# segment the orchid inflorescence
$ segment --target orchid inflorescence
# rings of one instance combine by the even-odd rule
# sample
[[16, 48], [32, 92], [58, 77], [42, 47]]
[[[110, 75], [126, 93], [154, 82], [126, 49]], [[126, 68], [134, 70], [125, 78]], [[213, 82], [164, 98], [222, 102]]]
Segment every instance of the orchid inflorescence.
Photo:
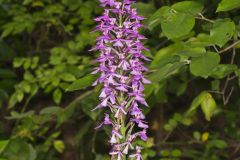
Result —
[[[102, 8], [104, 6], [104, 14], [94, 20], [100, 23], [96, 26], [96, 31], [101, 31], [101, 35], [97, 38], [96, 46], [92, 50], [100, 51], [100, 55], [97, 61], [101, 64], [91, 73], [95, 74], [100, 73], [100, 77], [95, 81], [93, 85], [102, 84], [103, 86], [99, 97], [101, 102], [95, 109], [105, 108], [107, 110], [105, 114], [103, 122], [95, 128], [100, 128], [104, 125], [108, 125], [112, 127], [112, 133], [109, 142], [112, 147], [110, 154], [113, 160], [123, 160], [127, 158], [139, 160], [142, 160], [141, 151], [142, 147], [135, 144], [134, 142], [136, 139], [147, 140], [146, 129], [149, 127], [145, 121], [145, 116], [139, 106], [140, 105], [148, 106], [145, 100], [143, 92], [144, 90], [144, 84], [148, 84], [151, 82], [145, 78], [143, 74], [147, 70], [142, 61], [149, 60], [142, 53], [143, 50], [147, 50], [140, 41], [146, 38], [138, 33], [138, 29], [143, 27], [140, 22], [144, 19], [138, 15], [136, 9], [131, 8], [131, 5], [136, 2], [133, 0], [100, 0]], [[138, 126], [137, 131], [134, 131], [136, 126]]]

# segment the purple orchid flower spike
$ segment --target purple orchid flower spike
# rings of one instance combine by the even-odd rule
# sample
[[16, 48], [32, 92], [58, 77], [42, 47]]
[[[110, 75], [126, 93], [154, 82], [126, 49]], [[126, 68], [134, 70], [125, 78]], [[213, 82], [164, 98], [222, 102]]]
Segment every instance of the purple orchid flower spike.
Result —
[[[144, 65], [143, 61], [148, 61], [150, 60], [141, 53], [144, 50], [148, 51], [140, 41], [146, 39], [144, 36], [139, 34], [138, 29], [144, 26], [140, 23], [144, 18], [137, 14], [137, 10], [131, 7], [135, 0], [99, 0], [104, 10], [104, 12], [102, 16], [95, 18], [95, 20], [98, 24], [95, 31], [99, 31], [101, 34], [96, 40], [96, 46], [91, 50], [99, 51], [101, 56], [97, 59], [99, 66], [95, 68], [92, 74], [100, 73], [100, 77], [95, 81], [93, 85], [102, 84], [103, 87], [100, 94], [99, 98], [101, 102], [95, 109], [102, 109], [106, 110], [105, 116], [103, 122], [98, 125], [96, 129], [100, 128], [104, 125], [112, 127], [112, 133], [109, 142], [112, 147], [110, 154], [113, 160], [124, 160], [129, 159], [142, 160], [141, 151], [142, 147], [136, 146], [134, 142], [138, 139], [145, 141], [147, 140], [147, 130], [148, 126], [144, 115], [140, 105], [146, 106], [147, 108], [148, 105], [145, 99], [144, 90], [144, 84], [148, 84], [151, 82], [145, 78], [144, 73], [149, 70]], [[138, 131], [135, 131], [136, 126]]]

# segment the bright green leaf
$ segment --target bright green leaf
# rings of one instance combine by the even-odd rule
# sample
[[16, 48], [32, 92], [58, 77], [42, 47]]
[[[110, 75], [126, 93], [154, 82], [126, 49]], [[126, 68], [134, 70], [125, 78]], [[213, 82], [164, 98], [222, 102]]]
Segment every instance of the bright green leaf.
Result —
[[62, 153], [65, 148], [65, 143], [64, 145], [63, 141], [59, 140], [55, 140], [57, 141], [54, 141], [54, 148], [60, 153]]
[[189, 46], [198, 48], [203, 47], [209, 46], [213, 44], [211, 40], [210, 41], [210, 37], [209, 35], [204, 33], [201, 33], [196, 36], [198, 37], [193, 37], [188, 40], [186, 44], [187, 45]]
[[216, 108], [216, 103], [214, 99], [210, 93], [209, 93], [205, 95], [204, 94], [204, 98], [202, 102], [201, 103], [201, 107], [206, 119], [206, 120], [210, 121], [211, 118]]
[[28, 143], [29, 149], [29, 156], [28, 160], [36, 160], [37, 156], [37, 152], [30, 143], [29, 145]]
[[60, 111], [62, 111], [62, 108], [54, 106], [50, 107], [47, 107], [41, 110], [40, 113], [41, 114], [55, 114], [59, 112]]
[[193, 134], [194, 140], [195, 138], [198, 142], [200, 140], [201, 136], [201, 134], [197, 131], [196, 130]]
[[209, 138], [209, 132], [204, 132], [201, 137], [202, 142], [206, 142]]
[[223, 47], [232, 37], [235, 31], [235, 26], [234, 22], [233, 22], [229, 19], [221, 19], [214, 22], [213, 27], [210, 32], [210, 38], [212, 42], [220, 47]]
[[167, 64], [162, 67], [156, 70], [158, 71], [154, 72], [148, 76], [149, 80], [150, 80], [155, 83], [158, 82], [162, 81], [175, 74], [178, 73], [179, 69], [181, 69], [184, 65], [184, 63], [182, 62], [176, 62], [172, 64]]
[[156, 26], [160, 24], [161, 20], [161, 15], [162, 17], [163, 13], [171, 9], [169, 8], [171, 7], [165, 6], [162, 7], [155, 12], [150, 18], [148, 22], [148, 25], [150, 29], [152, 29], [156, 27]]
[[7, 117], [7, 119], [22, 119], [28, 117], [30, 117], [34, 115], [34, 111], [29, 111], [24, 113], [20, 113], [13, 111], [11, 112], [11, 116]]
[[60, 78], [65, 81], [67, 82], [71, 82], [76, 80], [75, 76], [69, 73], [62, 73], [64, 74], [60, 74]]
[[16, 92], [16, 94], [18, 102], [21, 102], [22, 101], [24, 97], [24, 93], [23, 92], [19, 90], [19, 91]]
[[165, 35], [170, 39], [178, 39], [190, 33], [190, 32], [193, 28], [195, 24], [195, 19], [193, 15], [188, 14], [176, 11], [177, 10], [172, 9], [168, 9], [167, 11], [166, 9], [162, 16], [161, 25], [164, 36]]
[[158, 51], [153, 59], [152, 64], [151, 62], [150, 68], [160, 68], [169, 63], [179, 62], [177, 61], [179, 61], [179, 57], [178, 56], [174, 56], [175, 53], [183, 49], [185, 47], [179, 43], [175, 43], [175, 44], [167, 46], [168, 47], [163, 48]]
[[171, 152], [171, 153], [173, 157], [179, 157], [183, 154], [182, 153], [180, 150], [176, 149]]
[[0, 143], [0, 155], [2, 153], [8, 144], [9, 142], [9, 140], [1, 140]]
[[237, 70], [237, 66], [236, 65], [228, 64], [221, 64], [219, 65], [212, 70], [214, 71], [212, 71], [210, 76], [216, 79], [221, 79], [227, 76], [236, 70]]
[[162, 150], [161, 153], [162, 156], [166, 157], [170, 155], [170, 151], [168, 150]]
[[184, 1], [176, 3], [171, 7], [177, 11], [182, 12], [189, 13], [194, 15], [201, 12], [203, 9], [203, 5], [201, 3], [194, 1]]
[[85, 88], [91, 86], [94, 81], [96, 80], [96, 76], [94, 75], [88, 75], [84, 77], [79, 79], [74, 82], [68, 87], [66, 91], [71, 91], [80, 90]]
[[31, 153], [29, 152], [33, 152], [33, 148], [30, 148], [28, 143], [24, 140], [19, 138], [15, 139], [12, 139], [7, 146], [2, 154], [2, 156], [7, 158], [9, 160], [35, 160], [34, 156], [33, 154], [35, 153]]
[[235, 9], [240, 8], [240, 0], [222, 0], [219, 4], [217, 10], [217, 12], [223, 11], [227, 11]]
[[204, 99], [204, 97], [209, 93], [205, 91], [204, 91], [202, 92], [198, 95], [198, 96], [193, 99], [195, 100], [193, 100], [191, 105], [190, 108], [187, 113], [190, 114], [193, 112], [195, 112], [195, 111], [200, 105]]
[[177, 52], [176, 54], [181, 55], [183, 55], [189, 57], [199, 57], [204, 55], [205, 52], [206, 54], [206, 49], [202, 47], [188, 47], [190, 48], [186, 48], [182, 50]]
[[218, 65], [220, 61], [220, 57], [219, 54], [212, 52], [208, 52], [201, 57], [193, 58], [190, 64], [190, 71], [193, 75], [197, 76], [201, 76], [202, 77], [207, 78], [214, 68]]
[[59, 104], [61, 102], [62, 96], [62, 91], [60, 89], [56, 89], [53, 93], [53, 99], [56, 104]]

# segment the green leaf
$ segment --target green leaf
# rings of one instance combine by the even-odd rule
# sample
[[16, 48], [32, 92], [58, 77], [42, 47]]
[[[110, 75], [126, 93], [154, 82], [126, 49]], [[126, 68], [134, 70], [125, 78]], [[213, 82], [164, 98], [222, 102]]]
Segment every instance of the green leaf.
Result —
[[192, 115], [192, 112], [193, 114], [200, 105], [201, 107], [201, 108], [205, 116], [206, 120], [210, 121], [211, 118], [216, 108], [216, 103], [214, 99], [210, 93], [205, 91], [202, 92], [195, 98], [194, 99], [188, 111], [187, 110], [187, 115]]
[[238, 0], [222, 0], [219, 4], [217, 10], [217, 12], [223, 11], [227, 11], [235, 9], [240, 8], [240, 1]]
[[195, 140], [199, 141], [201, 137], [201, 135], [198, 131], [194, 131], [193, 135], [194, 139], [197, 139]]
[[53, 99], [56, 104], [59, 104], [61, 102], [62, 96], [62, 91], [60, 89], [56, 89], [53, 93]]
[[176, 52], [176, 54], [181, 55], [183, 55], [189, 57], [200, 57], [204, 55], [205, 52], [206, 54], [206, 49], [202, 47], [189, 47], [185, 49], [180, 51]]
[[165, 157], [169, 156], [170, 155], [170, 151], [168, 150], [162, 150], [161, 153], [162, 156]]
[[197, 76], [201, 76], [202, 77], [207, 78], [214, 68], [218, 65], [220, 61], [220, 57], [219, 54], [212, 52], [208, 52], [201, 57], [193, 58], [190, 64], [190, 71], [193, 75]]
[[11, 116], [7, 117], [7, 119], [22, 119], [28, 117], [30, 117], [34, 115], [34, 111], [29, 111], [24, 113], [20, 113], [13, 111], [11, 112]]
[[0, 143], [0, 154], [4, 151], [9, 142], [9, 140], [1, 140]]
[[210, 32], [210, 38], [212, 42], [220, 47], [223, 47], [232, 37], [235, 31], [235, 26], [234, 22], [233, 22], [229, 19], [221, 19], [214, 22], [213, 27]]
[[21, 102], [22, 101], [24, 97], [24, 93], [23, 92], [19, 90], [19, 91], [16, 92], [16, 94], [18, 102]]
[[27, 5], [33, 2], [33, 0], [24, 0], [22, 4], [25, 5]]
[[161, 19], [161, 25], [163, 33], [166, 36], [170, 39], [178, 39], [190, 33], [193, 28], [195, 24], [195, 19], [193, 15], [188, 14], [181, 12], [179, 12], [173, 9], [168, 9], [164, 11], [164, 12]]
[[210, 76], [216, 79], [221, 79], [227, 76], [236, 70], [237, 70], [237, 66], [236, 65], [228, 64], [221, 64], [219, 65], [212, 70], [214, 71], [212, 71]]
[[23, 92], [29, 93], [31, 90], [31, 86], [28, 82], [24, 81], [22, 81], [24, 82], [20, 84], [22, 84], [22, 89], [25, 91]]
[[29, 145], [28, 143], [29, 149], [29, 156], [28, 160], [36, 160], [37, 156], [37, 152], [30, 143]]
[[37, 1], [32, 3], [32, 7], [43, 7], [44, 5], [44, 3], [40, 1]]
[[211, 118], [216, 108], [216, 103], [214, 99], [210, 93], [206, 93], [208, 94], [205, 94], [202, 103], [201, 101], [201, 106], [202, 110], [205, 115], [206, 120], [210, 121]]
[[151, 30], [156, 27], [156, 26], [160, 24], [161, 20], [161, 16], [164, 15], [162, 14], [168, 10], [170, 10], [170, 7], [166, 6], [164, 6], [162, 7], [155, 12], [150, 18], [148, 22], [148, 26], [150, 30], [151, 28]]
[[209, 92], [204, 91], [202, 92], [198, 95], [198, 96], [193, 99], [195, 100], [193, 100], [191, 105], [190, 108], [187, 113], [190, 114], [194, 112], [195, 112], [195, 110], [199, 107], [202, 102], [204, 98], [208, 93]]
[[3, 157], [7, 158], [9, 160], [35, 160], [36, 158], [36, 152], [32, 146], [22, 139], [18, 138], [10, 141], [3, 153], [2, 152]]
[[162, 68], [165, 65], [169, 63], [174, 63], [179, 61], [179, 56], [176, 56], [175, 53], [183, 49], [183, 46], [181, 44], [177, 43], [175, 43], [175, 44], [167, 46], [168, 47], [163, 48], [158, 51], [153, 59], [152, 64], [151, 62], [150, 68], [154, 69], [158, 68]]
[[156, 10], [153, 4], [154, 3], [147, 2], [149, 3], [145, 3], [139, 2], [133, 5], [134, 8], [137, 8], [139, 14], [147, 18], [151, 16], [154, 12]]
[[65, 81], [67, 82], [71, 82], [76, 80], [75, 76], [69, 73], [64, 73], [60, 75], [60, 78]]
[[223, 149], [227, 147], [228, 145], [224, 140], [216, 139], [209, 141], [209, 145], [215, 146], [216, 147], [220, 149]]
[[196, 14], [201, 12], [203, 9], [203, 5], [201, 3], [194, 1], [182, 1], [184, 2], [179, 2], [174, 4], [174, 5], [171, 7], [177, 11], [182, 12], [189, 13], [193, 15], [197, 15]]
[[13, 32], [15, 25], [15, 23], [10, 23], [5, 25], [4, 24], [4, 28], [5, 28], [1, 35], [1, 38], [4, 38], [11, 34]]
[[94, 81], [96, 80], [96, 76], [94, 75], [88, 75], [84, 77], [77, 80], [70, 85], [66, 90], [67, 91], [72, 91], [84, 89], [87, 87], [91, 86]]
[[62, 111], [62, 108], [54, 106], [50, 107], [47, 107], [41, 110], [40, 113], [41, 114], [52, 114], [50, 115], [55, 114], [59, 112]]
[[167, 64], [160, 68], [155, 72], [151, 74], [148, 76], [149, 80], [150, 80], [155, 83], [162, 81], [170, 77], [170, 76], [175, 74], [178, 73], [179, 69], [181, 69], [184, 64], [183, 62], [178, 62], [171, 64]]
[[54, 141], [54, 148], [60, 153], [62, 153], [65, 148], [65, 146], [63, 142], [64, 141], [59, 140], [55, 140], [57, 141]]
[[172, 154], [173, 157], [179, 157], [183, 154], [182, 153], [180, 150], [176, 149], [174, 150], [173, 150], [171, 154]]
[[211, 82], [211, 89], [217, 91], [221, 90], [220, 89], [220, 80], [216, 79], [212, 81]]
[[198, 37], [193, 37], [188, 40], [186, 44], [187, 45], [193, 47], [198, 47], [196, 48], [203, 47], [209, 46], [213, 44], [211, 40], [210, 39], [210, 35], [203, 33], [201, 33], [196, 36]]
[[13, 94], [12, 94], [9, 100], [9, 108], [11, 108], [15, 106], [18, 101], [17, 98], [17, 94], [15, 93]]

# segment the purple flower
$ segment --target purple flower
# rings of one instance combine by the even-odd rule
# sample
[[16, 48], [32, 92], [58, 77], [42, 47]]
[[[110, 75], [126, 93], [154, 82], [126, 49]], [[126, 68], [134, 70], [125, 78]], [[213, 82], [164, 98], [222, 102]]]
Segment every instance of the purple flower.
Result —
[[110, 141], [111, 144], [114, 144], [118, 142], [118, 139], [122, 139], [124, 137], [119, 133], [119, 129], [122, 127], [119, 125], [115, 126], [115, 127], [112, 131], [112, 135]]
[[105, 114], [104, 121], [101, 123], [96, 127], [94, 128], [96, 129], [100, 128], [104, 125], [113, 125], [113, 123], [112, 123], [108, 114]]
[[131, 158], [135, 158], [137, 160], [143, 160], [142, 155], [141, 157], [141, 153], [142, 147], [136, 146], [136, 153], [129, 156]]
[[[138, 33], [138, 29], [142, 27], [140, 21], [145, 19], [137, 14], [137, 10], [131, 7], [135, 0], [99, 0], [104, 8], [104, 12], [102, 16], [95, 18], [95, 20], [98, 24], [95, 31], [102, 33], [96, 40], [96, 46], [91, 50], [100, 52], [99, 58], [97, 60], [99, 66], [95, 68], [92, 74], [100, 73], [100, 77], [93, 83], [94, 86], [100, 83], [103, 87], [99, 95], [100, 103], [95, 109], [105, 109], [108, 114], [105, 114], [104, 120], [95, 128], [100, 128], [104, 125], [112, 126], [112, 130], [109, 142], [112, 146], [110, 153], [113, 159], [121, 160], [126, 158], [126, 156], [138, 160], [142, 160], [141, 151], [142, 148], [138, 146], [134, 146], [134, 142], [137, 138], [145, 141], [147, 140], [146, 129], [149, 127], [145, 121], [145, 116], [140, 108], [140, 105], [148, 106], [143, 93], [144, 91], [144, 84], [148, 84], [151, 82], [145, 78], [144, 73], [149, 70], [144, 65], [143, 61], [149, 61], [149, 59], [142, 54], [143, 50], [148, 51], [140, 41], [146, 39], [146, 38]], [[143, 130], [139, 132], [134, 131], [136, 126]]]

